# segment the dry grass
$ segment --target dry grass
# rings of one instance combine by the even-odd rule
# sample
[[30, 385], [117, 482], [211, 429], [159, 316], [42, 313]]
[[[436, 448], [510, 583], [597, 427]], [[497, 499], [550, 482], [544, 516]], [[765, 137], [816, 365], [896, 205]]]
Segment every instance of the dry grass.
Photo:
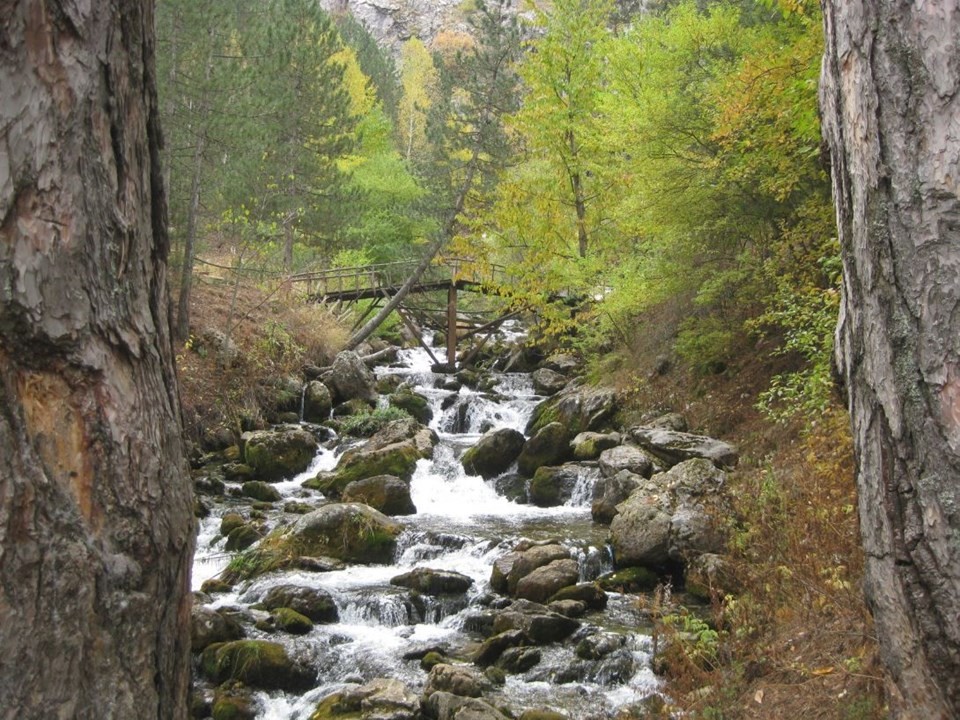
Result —
[[792, 425], [776, 424], [754, 406], [773, 375], [790, 368], [790, 358], [770, 358], [769, 349], [744, 340], [743, 349], [722, 374], [703, 376], [678, 366], [662, 376], [653, 371], [670, 342], [663, 317], [653, 317], [649, 326], [662, 329], [626, 354], [629, 358], [616, 373], [617, 384], [629, 393], [633, 420], [668, 411], [682, 412], [694, 430], [737, 443], [741, 451], [741, 466], [729, 477], [737, 512], [730, 522], [735, 593], [715, 599], [708, 623], [719, 634], [716, 655], [711, 657], [676, 617], [660, 631], [681, 642], [665, 656], [667, 692], [676, 708], [695, 718], [808, 718], [870, 720], [887, 716], [883, 691], [885, 682], [872, 626], [861, 589], [863, 562], [857, 519], [852, 447], [847, 412], [837, 405], [814, 422], [795, 421]]
[[[261, 423], [260, 409], [275, 380], [288, 376], [299, 377], [304, 364], [326, 365], [344, 344], [348, 334], [324, 308], [307, 302], [290, 288], [246, 278], [238, 284], [232, 279], [207, 274], [195, 276], [191, 307], [191, 338], [178, 352], [177, 359], [183, 409], [188, 434], [196, 440], [219, 427], [235, 429]], [[239, 350], [234, 362], [224, 363], [209, 335], [211, 330], [228, 336]]]

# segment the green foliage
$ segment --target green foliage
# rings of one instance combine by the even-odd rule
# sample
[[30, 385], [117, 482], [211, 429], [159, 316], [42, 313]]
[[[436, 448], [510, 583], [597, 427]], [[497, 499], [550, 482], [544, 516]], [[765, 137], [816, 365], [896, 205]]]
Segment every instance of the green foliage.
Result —
[[357, 437], [370, 437], [389, 423], [398, 420], [411, 418], [410, 414], [403, 409], [393, 406], [388, 406], [375, 409], [369, 412], [345, 417], [340, 424], [340, 428], [343, 433]]

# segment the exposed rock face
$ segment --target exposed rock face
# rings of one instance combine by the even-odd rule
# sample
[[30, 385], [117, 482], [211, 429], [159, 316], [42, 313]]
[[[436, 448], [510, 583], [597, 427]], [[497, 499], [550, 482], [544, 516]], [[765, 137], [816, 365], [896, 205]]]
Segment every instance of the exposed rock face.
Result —
[[523, 434], [509, 427], [484, 433], [474, 446], [468, 449], [461, 458], [461, 463], [467, 473], [480, 475], [486, 479], [492, 478], [506, 471], [518, 456], [523, 448], [525, 441]]
[[462, 0], [320, 0], [321, 7], [332, 12], [348, 11], [365, 26], [381, 46], [387, 47], [399, 54], [400, 44], [412, 37], [420, 38], [428, 45], [441, 30], [448, 29], [456, 30], [464, 25], [458, 9], [462, 4]]

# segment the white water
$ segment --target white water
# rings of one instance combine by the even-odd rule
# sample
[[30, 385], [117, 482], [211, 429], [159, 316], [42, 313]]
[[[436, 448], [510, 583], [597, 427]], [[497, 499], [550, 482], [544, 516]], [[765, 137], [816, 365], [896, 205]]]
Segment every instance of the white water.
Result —
[[[553, 509], [514, 504], [496, 493], [491, 482], [464, 473], [457, 457], [477, 439], [483, 427], [509, 427], [522, 431], [538, 399], [526, 374], [501, 375], [494, 391], [501, 398], [462, 388], [459, 393], [438, 389], [427, 352], [416, 349], [401, 351], [401, 366], [378, 371], [382, 374], [399, 374], [429, 400], [434, 414], [431, 426], [441, 437], [432, 460], [420, 460], [411, 483], [411, 495], [418, 514], [400, 519], [408, 528], [398, 541], [397, 562], [388, 566], [352, 566], [337, 572], [315, 573], [296, 570], [270, 574], [213, 599], [213, 607], [246, 606], [258, 602], [272, 586], [291, 584], [323, 589], [335, 597], [340, 617], [336, 624], [318, 625], [306, 636], [263, 635], [270, 640], [284, 642], [292, 653], [318, 667], [318, 687], [301, 696], [272, 693], [258, 693], [262, 719], [285, 720], [308, 718], [320, 699], [350, 683], [386, 676], [397, 678], [416, 690], [422, 689], [426, 675], [415, 660], [402, 661], [403, 653], [429, 645], [443, 645], [454, 653], [476, 638], [462, 632], [464, 616], [489, 589], [488, 581], [494, 560], [512, 547], [519, 538], [555, 538], [568, 545], [581, 567], [581, 580], [590, 580], [609, 567], [609, 557], [601, 542], [605, 533], [590, 521], [589, 501], [596, 472], [582, 471], [570, 503]], [[543, 662], [524, 675], [508, 676], [508, 683], [492, 697], [518, 710], [528, 707], [552, 707], [574, 717], [612, 717], [617, 707], [639, 700], [655, 689], [657, 683], [649, 668], [649, 642], [645, 634], [629, 632], [626, 648], [634, 662], [634, 672], [624, 683], [606, 684], [594, 678], [560, 685], [548, 681], [551, 675], [579, 662], [573, 654], [573, 644], [543, 648]], [[471, 576], [475, 583], [463, 599], [426, 598], [419, 609], [412, 604], [408, 592], [389, 585], [389, 579], [416, 566], [455, 571]], [[193, 583], [195, 588], [221, 571], [229, 560], [218, 534], [219, 516], [201, 522]], [[320, 494], [302, 489], [301, 483], [321, 470], [334, 468], [338, 455], [324, 448], [307, 471], [275, 486], [285, 498], [310, 503], [323, 499]], [[469, 403], [464, 433], [443, 432], [464, 402]], [[619, 602], [617, 625], [640, 621], [630, 603]], [[603, 623], [603, 616], [589, 616], [583, 623]], [[257, 631], [247, 627], [248, 636], [257, 637]]]

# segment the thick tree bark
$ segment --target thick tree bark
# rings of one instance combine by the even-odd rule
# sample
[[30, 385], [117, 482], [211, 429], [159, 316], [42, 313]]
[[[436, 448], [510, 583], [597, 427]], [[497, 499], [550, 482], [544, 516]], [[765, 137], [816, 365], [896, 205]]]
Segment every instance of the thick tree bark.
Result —
[[184, 454], [170, 324], [166, 264], [168, 250], [155, 81], [152, 1], [0, 0], [0, 343], [0, 718], [185, 718], [189, 670], [189, 578], [193, 539], [192, 498]]
[[955, 0], [824, 0], [826, 47], [821, 94], [825, 136], [832, 152], [834, 190], [845, 273], [843, 305], [838, 332], [838, 359], [848, 390], [854, 430], [861, 525], [866, 555], [866, 591], [875, 619], [884, 660], [892, 675], [891, 706], [895, 716], [913, 718], [960, 718], [960, 196], [960, 4]]

